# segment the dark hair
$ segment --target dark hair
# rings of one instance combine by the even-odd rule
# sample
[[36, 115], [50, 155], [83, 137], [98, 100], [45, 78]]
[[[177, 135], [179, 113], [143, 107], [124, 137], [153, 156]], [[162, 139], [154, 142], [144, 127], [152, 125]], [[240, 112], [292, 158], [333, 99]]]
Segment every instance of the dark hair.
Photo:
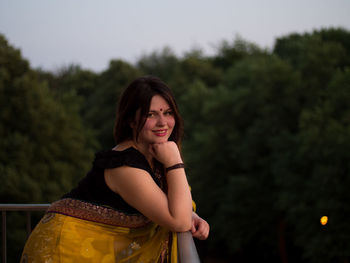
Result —
[[[114, 130], [114, 137], [116, 144], [118, 144], [126, 140], [133, 138], [133, 131], [131, 127], [131, 123], [136, 121], [136, 141], [137, 140], [139, 133], [144, 126], [153, 96], [158, 95], [162, 96], [166, 100], [174, 114], [175, 126], [169, 139], [169, 140], [173, 141], [180, 147], [181, 142], [183, 135], [183, 121], [180, 115], [175, 99], [171, 90], [165, 83], [158, 78], [153, 76], [144, 76], [138, 78], [129, 84], [120, 97], [117, 109]], [[136, 118], [136, 113], [140, 109], [140, 116], [137, 121]]]

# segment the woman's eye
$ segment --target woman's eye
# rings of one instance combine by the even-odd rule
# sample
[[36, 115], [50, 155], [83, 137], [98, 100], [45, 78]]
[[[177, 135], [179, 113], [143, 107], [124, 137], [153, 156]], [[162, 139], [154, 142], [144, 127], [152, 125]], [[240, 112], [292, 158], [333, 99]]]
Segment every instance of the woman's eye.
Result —
[[163, 114], [167, 115], [173, 115], [173, 112], [172, 111], [168, 111]]
[[154, 113], [149, 113], [148, 112], [147, 117], [153, 117], [154, 115]]

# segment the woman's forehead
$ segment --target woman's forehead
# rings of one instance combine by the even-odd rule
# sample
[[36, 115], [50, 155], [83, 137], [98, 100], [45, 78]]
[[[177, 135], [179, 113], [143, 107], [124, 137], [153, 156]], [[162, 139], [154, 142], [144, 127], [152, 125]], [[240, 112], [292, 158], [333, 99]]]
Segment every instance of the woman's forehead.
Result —
[[156, 95], [152, 97], [150, 105], [150, 109], [151, 111], [155, 110], [158, 111], [162, 111], [166, 110], [170, 108], [170, 106], [166, 100], [161, 96], [160, 95]]

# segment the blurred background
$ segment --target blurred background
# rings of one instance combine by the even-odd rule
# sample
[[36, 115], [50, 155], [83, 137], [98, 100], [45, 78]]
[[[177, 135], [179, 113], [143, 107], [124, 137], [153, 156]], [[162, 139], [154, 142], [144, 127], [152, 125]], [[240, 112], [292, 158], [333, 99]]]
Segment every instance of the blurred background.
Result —
[[[75, 185], [89, 170], [96, 151], [114, 147], [112, 132], [116, 104], [120, 94], [129, 82], [140, 75], [149, 74], [158, 76], [172, 87], [185, 122], [185, 135], [183, 148], [187, 171], [198, 213], [211, 224], [211, 232], [208, 241], [195, 241], [203, 263], [249, 262], [348, 263], [350, 259], [350, 146], [350, 2], [346, 0], [322, 1], [278, 0], [223, 1], [165, 1], [155, 0], [145, 1], [37, 0], [33, 1], [1, 0], [0, 8], [0, 203], [51, 203]], [[24, 213], [7, 213], [8, 262], [18, 262], [26, 238]], [[32, 221], [33, 227], [42, 214], [38, 213]]]

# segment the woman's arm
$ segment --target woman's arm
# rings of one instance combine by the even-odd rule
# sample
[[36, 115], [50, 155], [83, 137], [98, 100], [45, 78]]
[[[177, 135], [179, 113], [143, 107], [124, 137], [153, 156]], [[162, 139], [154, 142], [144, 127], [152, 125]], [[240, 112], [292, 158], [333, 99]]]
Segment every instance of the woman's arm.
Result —
[[[172, 231], [181, 232], [191, 230], [192, 204], [192, 199], [185, 172], [183, 168], [171, 170], [166, 174], [168, 189], [167, 195], [162, 191], [147, 172], [141, 169], [124, 166], [105, 170], [105, 180], [110, 189], [119, 194], [128, 203], [154, 222], [167, 228]], [[156, 146], [151, 150], [154, 157], [164, 164], [167, 167], [182, 161], [176, 153], [177, 145], [175, 150], [173, 143], [164, 143], [166, 144]]]

